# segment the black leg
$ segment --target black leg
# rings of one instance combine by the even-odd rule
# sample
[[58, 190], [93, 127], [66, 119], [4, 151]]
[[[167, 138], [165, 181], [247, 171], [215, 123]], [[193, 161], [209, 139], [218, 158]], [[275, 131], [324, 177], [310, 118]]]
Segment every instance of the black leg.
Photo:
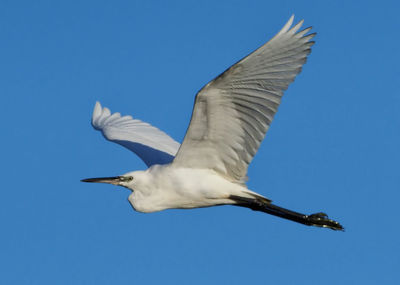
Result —
[[246, 207], [256, 211], [259, 211], [273, 215], [290, 220], [306, 225], [311, 226], [325, 227], [334, 230], [345, 230], [338, 222], [328, 219], [328, 216], [324, 213], [318, 213], [307, 215], [296, 212], [280, 207], [268, 202], [258, 200], [255, 198], [248, 198], [237, 196], [230, 195], [230, 198], [235, 202], [234, 206]]

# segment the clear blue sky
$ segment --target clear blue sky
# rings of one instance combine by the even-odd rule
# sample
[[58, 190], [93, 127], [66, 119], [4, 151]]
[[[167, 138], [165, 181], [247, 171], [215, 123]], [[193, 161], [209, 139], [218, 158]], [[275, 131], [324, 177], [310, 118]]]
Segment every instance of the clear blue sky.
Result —
[[[294, 1], [1, 1], [0, 8], [0, 94], [1, 111], [0, 272], [0, 284], [348, 284], [396, 284], [400, 267], [399, 192], [400, 131], [399, 54], [399, 4], [393, 1]], [[345, 225], [346, 233], [308, 227], [261, 213], [229, 206], [194, 210], [172, 210], [151, 214], [141, 214], [133, 211], [127, 200], [130, 191], [115, 186], [80, 183], [81, 178], [117, 175], [131, 170], [144, 169], [145, 165], [129, 151], [107, 141], [90, 126], [91, 113], [96, 100], [111, 109], [150, 122], [181, 141], [189, 121], [195, 94], [202, 86], [229, 66], [265, 42], [280, 29], [293, 13], [318, 33], [312, 53], [302, 72], [286, 93], [277, 116], [250, 168], [248, 186], [274, 200], [276, 204], [305, 213], [324, 211]]]

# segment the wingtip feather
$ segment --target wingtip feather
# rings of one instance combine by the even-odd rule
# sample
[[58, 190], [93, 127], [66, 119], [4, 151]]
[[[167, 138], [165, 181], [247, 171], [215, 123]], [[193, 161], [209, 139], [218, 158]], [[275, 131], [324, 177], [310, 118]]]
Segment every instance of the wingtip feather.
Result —
[[109, 109], [106, 107], [104, 107], [102, 112], [102, 116], [105, 117], [107, 117], [111, 115], [111, 113], [110, 109]]
[[91, 117], [95, 118], [101, 115], [102, 109], [102, 107], [99, 101], [96, 101], [95, 106], [93, 112], [93, 116]]
[[301, 21], [299, 21], [296, 25], [291, 28], [289, 32], [292, 34], [295, 34], [300, 28], [303, 24], [304, 22], [303, 18]]
[[280, 35], [281, 35], [287, 32], [292, 25], [294, 20], [294, 14], [292, 14], [288, 21], [286, 23], [283, 27], [278, 33], [277, 36]]
[[93, 110], [91, 123], [94, 128], [97, 129], [98, 129], [98, 121], [101, 116], [102, 112], [102, 107], [99, 101], [96, 101], [95, 105]]

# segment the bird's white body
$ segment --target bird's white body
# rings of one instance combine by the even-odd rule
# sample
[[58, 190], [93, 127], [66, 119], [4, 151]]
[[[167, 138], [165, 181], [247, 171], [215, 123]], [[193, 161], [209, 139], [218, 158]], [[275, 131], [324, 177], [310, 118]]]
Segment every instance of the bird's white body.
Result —
[[124, 176], [130, 176], [134, 178], [126, 187], [133, 190], [132, 194], [129, 196], [129, 200], [136, 211], [148, 213], [174, 208], [180, 208], [184, 209], [204, 207], [227, 204], [232, 204], [231, 195], [248, 197], [261, 196], [247, 189], [245, 185], [229, 181], [217, 173], [213, 170], [207, 169], [178, 168], [173, 166], [173, 164], [155, 165], [144, 171], [136, 171], [125, 174]]

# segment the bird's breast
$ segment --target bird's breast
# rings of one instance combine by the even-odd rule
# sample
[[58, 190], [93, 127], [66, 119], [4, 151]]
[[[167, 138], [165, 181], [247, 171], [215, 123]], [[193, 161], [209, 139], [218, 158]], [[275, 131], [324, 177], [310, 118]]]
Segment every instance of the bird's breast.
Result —
[[129, 200], [136, 211], [148, 213], [171, 208], [190, 208], [205, 207], [223, 203], [229, 195], [230, 190], [234, 187], [238, 187], [237, 185], [230, 182], [210, 170], [164, 167], [152, 171], [148, 171], [145, 177], [138, 182], [133, 193], [129, 196]]

